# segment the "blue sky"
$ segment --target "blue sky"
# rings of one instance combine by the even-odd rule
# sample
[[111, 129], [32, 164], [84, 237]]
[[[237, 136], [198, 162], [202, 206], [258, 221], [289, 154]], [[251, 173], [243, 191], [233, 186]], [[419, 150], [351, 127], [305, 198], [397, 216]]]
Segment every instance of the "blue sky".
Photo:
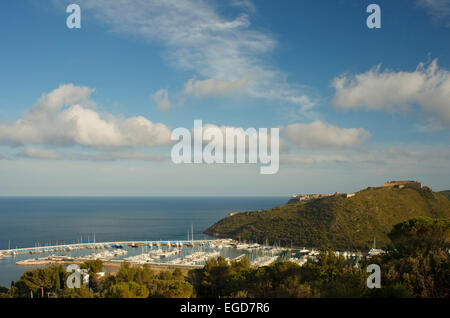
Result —
[[[393, 179], [417, 179], [437, 190], [450, 189], [450, 144], [450, 0], [385, 1], [152, 1], [62, 1], [12, 0], [0, 2], [0, 92], [0, 174], [2, 195], [287, 195], [303, 192], [353, 191]], [[279, 127], [285, 145], [280, 154], [281, 165], [278, 174], [270, 176], [260, 175], [258, 165], [175, 165], [169, 160], [171, 145], [167, 135], [176, 127], [192, 128], [194, 119], [222, 127]], [[72, 2], [81, 5], [82, 29], [67, 29], [65, 7]], [[368, 29], [366, 8], [372, 2], [381, 6], [382, 29]]]

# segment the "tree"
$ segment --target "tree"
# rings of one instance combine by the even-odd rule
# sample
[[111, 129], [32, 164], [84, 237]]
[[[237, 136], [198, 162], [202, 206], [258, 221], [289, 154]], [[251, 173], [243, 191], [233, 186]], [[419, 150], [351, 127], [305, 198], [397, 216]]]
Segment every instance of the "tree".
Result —
[[397, 251], [402, 255], [413, 255], [426, 254], [431, 251], [448, 250], [450, 241], [450, 220], [446, 219], [434, 219], [427, 217], [416, 217], [406, 221], [396, 224], [392, 230], [388, 235]]
[[162, 280], [171, 280], [173, 276], [171, 272], [169, 271], [160, 271], [158, 275], [159, 279]]
[[42, 294], [46, 295], [47, 292], [56, 292], [63, 289], [67, 274], [61, 265], [55, 265], [44, 268], [38, 268], [33, 270], [25, 271], [19, 280], [20, 281], [15, 282], [13, 291], [15, 297], [30, 297], [32, 292], [35, 297], [42, 297]]
[[127, 262], [123, 262], [120, 267], [115, 277], [117, 282], [128, 282], [133, 281], [135, 277], [136, 269], [130, 265], [131, 264]]
[[221, 256], [216, 259], [210, 259], [206, 261], [206, 265], [201, 269], [191, 270], [188, 275], [188, 281], [194, 286], [198, 296], [203, 297], [229, 297], [240, 288], [240, 285], [246, 280], [245, 276], [241, 276], [241, 274], [248, 270], [249, 266], [248, 260], [244, 258], [240, 261], [232, 261], [231, 266], [224, 257]]
[[9, 293], [9, 289], [5, 287], [1, 286], [0, 287], [0, 298], [9, 298], [11, 297]]
[[134, 282], [120, 282], [120, 283], [110, 286], [104, 294], [105, 297], [112, 298], [147, 298], [149, 294], [149, 290], [143, 285], [138, 284]]
[[193, 296], [194, 290], [193, 286], [189, 283], [184, 281], [178, 280], [176, 280], [164, 285], [158, 293], [160, 297], [169, 298], [189, 298]]
[[173, 279], [178, 280], [183, 280], [184, 278], [184, 276], [182, 272], [179, 268], [176, 268], [172, 273], [172, 275]]
[[98, 273], [103, 271], [103, 261], [99, 259], [95, 259], [97, 260], [89, 260], [84, 262], [81, 266], [81, 268], [88, 269], [89, 273], [92, 274]]

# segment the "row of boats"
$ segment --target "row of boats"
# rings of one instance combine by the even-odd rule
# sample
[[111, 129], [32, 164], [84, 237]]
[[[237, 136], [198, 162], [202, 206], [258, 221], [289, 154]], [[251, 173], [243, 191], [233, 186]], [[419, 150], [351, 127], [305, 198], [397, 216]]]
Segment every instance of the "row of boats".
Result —
[[267, 266], [277, 261], [278, 260], [279, 256], [275, 256], [265, 255], [267, 256], [262, 256], [255, 259], [251, 262], [251, 265], [257, 267]]
[[117, 249], [113, 250], [106, 250], [98, 253], [94, 253], [86, 256], [81, 257], [84, 259], [93, 260], [97, 259], [104, 260], [109, 260], [116, 257], [120, 257], [125, 255], [129, 252], [128, 251], [124, 249]]
[[198, 251], [180, 258], [176, 258], [168, 262], [168, 264], [173, 265], [185, 265], [189, 266], [198, 265], [204, 265], [207, 260], [212, 258], [216, 258], [220, 256], [220, 252], [218, 251], [207, 252], [203, 251]]
[[181, 250], [173, 249], [175, 250], [168, 250], [156, 249], [158, 250], [153, 250], [146, 253], [143, 253], [138, 255], [125, 258], [126, 261], [133, 263], [142, 264], [151, 263], [161, 259], [164, 259], [169, 258], [178, 254], [181, 253]]

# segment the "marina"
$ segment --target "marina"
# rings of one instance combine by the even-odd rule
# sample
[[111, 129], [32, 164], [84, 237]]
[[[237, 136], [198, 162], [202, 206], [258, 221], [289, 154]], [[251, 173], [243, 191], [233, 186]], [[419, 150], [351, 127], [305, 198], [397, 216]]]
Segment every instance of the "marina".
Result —
[[[290, 261], [301, 266], [316, 260], [320, 252], [317, 248], [305, 247], [283, 247], [278, 243], [267, 241], [263, 244], [252, 242], [243, 242], [230, 239], [218, 239], [205, 235], [200, 231], [194, 232], [194, 218], [196, 228], [203, 228], [217, 220], [216, 207], [222, 205], [226, 206], [229, 212], [234, 204], [242, 205], [239, 199], [213, 199], [214, 209], [208, 208], [199, 215], [197, 211], [211, 199], [150, 199], [82, 199], [49, 199], [48, 203], [42, 199], [29, 199], [34, 205], [45, 202], [46, 209], [53, 209], [54, 204], [56, 210], [49, 215], [35, 212], [20, 214], [20, 218], [11, 219], [15, 228], [22, 227], [18, 220], [34, 225], [44, 221], [49, 223], [49, 232], [41, 234], [36, 227], [25, 239], [19, 239], [11, 229], [5, 227], [0, 252], [0, 285], [9, 286], [12, 280], [18, 280], [25, 270], [57, 264], [65, 266], [72, 264], [81, 264], [86, 261], [99, 259], [103, 261], [105, 273], [114, 273], [124, 261], [137, 266], [148, 265], [155, 269], [179, 268], [185, 270], [203, 267], [209, 259], [216, 259], [220, 256], [229, 262], [246, 257], [252, 267], [262, 267], [281, 261]], [[90, 213], [90, 218], [84, 218], [80, 221], [85, 225], [82, 235], [77, 235], [71, 227], [64, 227], [69, 222], [81, 222], [75, 218], [79, 213], [58, 212], [79, 204]], [[118, 223], [100, 212], [89, 210], [98, 205], [107, 207], [108, 211], [114, 211], [118, 219], [133, 204], [138, 204], [138, 209], [132, 214], [134, 218], [127, 218], [127, 227], [119, 226], [125, 219]], [[354, 251], [335, 251], [336, 255], [340, 255], [352, 262], [356, 262], [362, 257], [361, 253]], [[156, 207], [163, 205], [164, 207], [174, 205], [174, 210], [162, 218], [157, 208], [152, 212], [147, 209], [152, 204]], [[192, 204], [188, 226], [183, 219], [183, 214], [177, 212]], [[54, 226], [56, 218], [62, 218], [59, 228]], [[16, 204], [24, 204], [29, 201], [16, 201], [8, 199]], [[100, 235], [103, 240], [99, 242], [96, 240]], [[104, 232], [105, 222], [108, 233]], [[147, 234], [150, 228], [153, 234]], [[374, 256], [378, 250], [373, 250]], [[145, 208], [140, 205], [145, 203]]]
[[240, 243], [231, 239], [216, 239], [214, 240], [156, 241], [142, 241], [108, 242], [91, 243], [45, 246], [4, 250], [0, 250], [0, 258], [24, 256], [28, 254], [36, 254], [31, 258], [27, 258], [16, 261], [16, 265], [27, 266], [33, 266], [58, 263], [77, 262], [99, 259], [105, 262], [121, 262], [126, 261], [133, 264], [142, 264], [199, 267], [204, 265], [208, 259], [223, 256], [227, 261], [238, 260], [245, 256], [253, 264], [262, 266], [270, 264], [279, 259], [286, 259], [281, 255], [289, 249], [261, 245], [256, 243], [252, 244]]
[[[53, 264], [60, 264], [81, 263], [86, 261], [98, 259], [108, 263], [118, 263], [127, 262], [137, 265], [151, 265], [187, 268], [198, 268], [204, 266], [207, 260], [221, 256], [229, 262], [247, 257], [252, 267], [259, 267], [266, 266], [278, 261], [291, 261], [301, 266], [309, 262], [315, 261], [320, 252], [316, 249], [296, 249], [284, 247], [264, 245], [256, 243], [243, 243], [230, 239], [213, 239], [208, 240], [160, 241], [140, 241], [106, 242], [45, 246], [14, 249], [0, 251], [0, 258], [23, 256], [14, 263], [20, 266], [39, 266]], [[340, 255], [347, 259], [357, 260], [362, 257], [362, 253], [346, 252], [335, 252], [336, 255]], [[40, 254], [31, 258], [23, 257], [28, 254]]]
[[[131, 257], [158, 249], [158, 243], [165, 252], [168, 248], [166, 242], [171, 244], [170, 249], [175, 250], [177, 245], [182, 252], [175, 256], [152, 260], [153, 263], [163, 263], [184, 257], [200, 250], [210, 252], [214, 249], [220, 251], [224, 256], [232, 259], [244, 253], [232, 248], [221, 249], [226, 243], [204, 234], [203, 230], [230, 212], [236, 210], [249, 210], [266, 208], [286, 202], [286, 197], [236, 198], [176, 198], [172, 197], [162, 198], [151, 197], [147, 198], [130, 198], [126, 197], [108, 198], [97, 197], [87, 198], [50, 198], [0, 198], [0, 215], [6, 222], [0, 222], [0, 286], [10, 286], [11, 281], [19, 279], [25, 270], [48, 266], [43, 263], [62, 262], [61, 258], [68, 258], [69, 262], [76, 263], [75, 259], [84, 258], [92, 259], [99, 256], [116, 268], [124, 258]], [[118, 249], [126, 251], [126, 255], [112, 256], [107, 254], [93, 255], [98, 253], [111, 252]], [[15, 263], [31, 260], [25, 265], [19, 266]], [[186, 269], [199, 265], [185, 265]], [[161, 267], [164, 265], [152, 265], [152, 267]], [[176, 264], [175, 266], [182, 268], [183, 265]], [[45, 258], [54, 258], [46, 261]]]

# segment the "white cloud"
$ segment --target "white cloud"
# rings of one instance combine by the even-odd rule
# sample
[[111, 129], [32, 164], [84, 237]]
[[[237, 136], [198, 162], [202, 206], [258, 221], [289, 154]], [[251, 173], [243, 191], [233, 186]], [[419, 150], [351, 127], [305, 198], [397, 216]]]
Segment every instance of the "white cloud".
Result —
[[[286, 126], [277, 127], [281, 130], [278, 142], [280, 151], [288, 151], [290, 142], [304, 149], [327, 150], [336, 150], [352, 148], [362, 145], [365, 140], [371, 136], [369, 132], [361, 128], [342, 128], [318, 120], [308, 124], [301, 124], [299, 123]], [[227, 128], [239, 138], [248, 138], [244, 127], [242, 130], [237, 127], [231, 126], [218, 126], [210, 123], [202, 125], [203, 133], [210, 128], [219, 130], [224, 138], [222, 143], [226, 146], [225, 138]], [[250, 134], [251, 139], [257, 141], [259, 137], [257, 128], [255, 133]], [[270, 129], [268, 129], [268, 144], [271, 145], [271, 140]], [[238, 149], [244, 151], [248, 150], [248, 144], [247, 142], [244, 149]], [[336, 160], [343, 157], [337, 157], [333, 155]], [[329, 162], [331, 156], [327, 156]]]
[[168, 92], [168, 90], [166, 89], [163, 89], [159, 90], [152, 95], [153, 100], [155, 101], [156, 105], [161, 111], [165, 111], [169, 109], [172, 105], [169, 99]]
[[329, 124], [319, 120], [318, 120], [308, 124], [302, 124], [300, 123], [288, 125], [281, 130], [286, 139], [304, 149], [340, 149], [360, 146], [366, 138], [370, 137], [370, 133], [362, 128], [343, 128]]
[[37, 103], [18, 120], [8, 122], [4, 121], [0, 122], [0, 144], [9, 145], [39, 144], [43, 145], [64, 146], [80, 145], [97, 148], [120, 147], [147, 147], [170, 144], [170, 129], [163, 124], [152, 122], [141, 116], [135, 116], [127, 118], [99, 112], [92, 108], [93, 102], [88, 99], [93, 90], [89, 88], [76, 86], [69, 84], [59, 87], [48, 94], [43, 94]]
[[213, 78], [205, 80], [190, 79], [185, 85], [184, 91], [187, 95], [191, 95], [199, 98], [211, 96], [223, 96], [233, 94], [238, 94], [242, 92], [247, 82], [247, 77], [234, 81], [217, 80]]
[[306, 87], [288, 82], [286, 74], [271, 66], [266, 57], [277, 45], [273, 35], [252, 28], [249, 16], [254, 10], [253, 4], [248, 0], [235, 1], [227, 5], [233, 5], [235, 10], [241, 10], [235, 18], [226, 18], [217, 10], [218, 2], [213, 1], [175, 0], [162, 1], [156, 0], [137, 0], [133, 1], [121, 0], [116, 1], [104, 0], [80, 0], [79, 4], [87, 14], [91, 13], [114, 32], [139, 37], [147, 41], [161, 43], [167, 50], [165, 55], [171, 64], [180, 69], [190, 71], [203, 80], [211, 80], [217, 83], [238, 81], [250, 75], [245, 91], [249, 97], [275, 99], [300, 105], [303, 111], [305, 104], [309, 109], [314, 103], [313, 99], [306, 96]]
[[372, 110], [402, 111], [416, 104], [420, 105], [421, 109], [437, 124], [450, 125], [450, 72], [439, 67], [435, 59], [427, 66], [421, 62], [415, 71], [411, 72], [396, 72], [388, 70], [380, 71], [380, 66], [372, 69], [367, 72], [353, 76], [344, 75], [334, 79], [333, 84], [336, 90], [336, 92], [333, 103], [336, 108], [345, 109], [352, 109], [361, 108]]
[[450, 16], [450, 1], [448, 0], [417, 0], [417, 2], [418, 6], [427, 9], [428, 12], [431, 16], [439, 21], [444, 21], [445, 24], [446, 22], [446, 26], [450, 27], [450, 22], [448, 19]]

